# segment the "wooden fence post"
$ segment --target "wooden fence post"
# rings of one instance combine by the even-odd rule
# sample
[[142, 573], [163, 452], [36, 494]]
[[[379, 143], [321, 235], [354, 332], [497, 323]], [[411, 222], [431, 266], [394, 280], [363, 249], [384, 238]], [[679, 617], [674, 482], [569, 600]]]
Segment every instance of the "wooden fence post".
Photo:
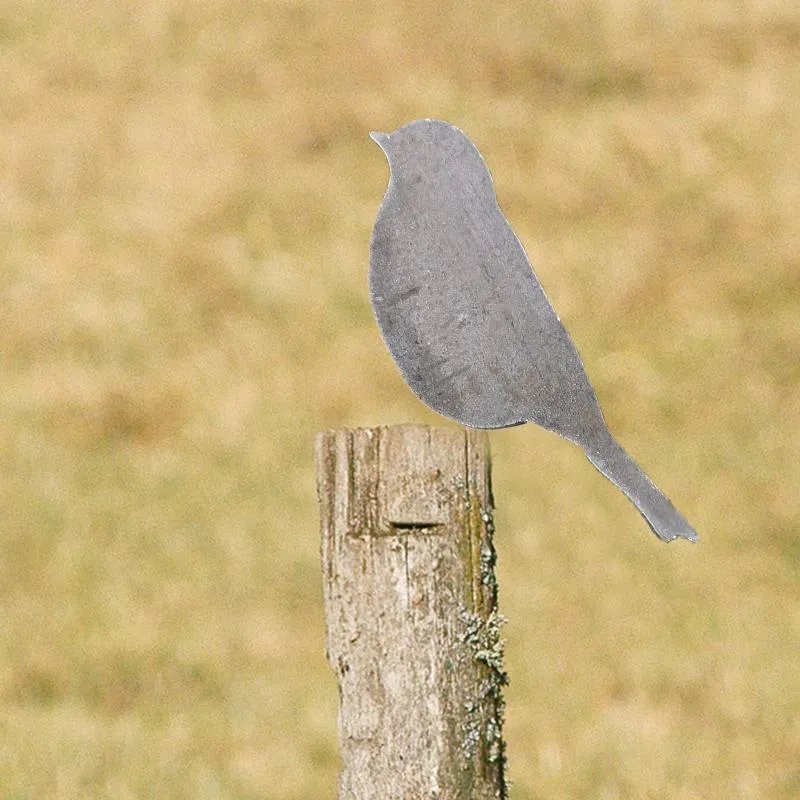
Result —
[[339, 782], [339, 800], [482, 800], [506, 798], [502, 730], [504, 673], [495, 577], [489, 452], [486, 434], [471, 430], [407, 425], [366, 429], [338, 429], [319, 434], [316, 443], [317, 478], [320, 509], [328, 660], [338, 679], [340, 694], [339, 732], [342, 767]]

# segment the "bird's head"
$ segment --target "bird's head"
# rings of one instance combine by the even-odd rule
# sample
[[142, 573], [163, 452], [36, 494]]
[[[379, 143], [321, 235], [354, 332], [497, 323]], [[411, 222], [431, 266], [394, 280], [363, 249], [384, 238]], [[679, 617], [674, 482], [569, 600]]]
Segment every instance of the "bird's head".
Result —
[[391, 133], [373, 132], [369, 135], [382, 149], [388, 160], [393, 179], [413, 184], [426, 180], [444, 179], [453, 168], [463, 168], [465, 163], [477, 163], [484, 169], [482, 160], [478, 152], [463, 132], [448, 123], [439, 120], [423, 119], [405, 125]]

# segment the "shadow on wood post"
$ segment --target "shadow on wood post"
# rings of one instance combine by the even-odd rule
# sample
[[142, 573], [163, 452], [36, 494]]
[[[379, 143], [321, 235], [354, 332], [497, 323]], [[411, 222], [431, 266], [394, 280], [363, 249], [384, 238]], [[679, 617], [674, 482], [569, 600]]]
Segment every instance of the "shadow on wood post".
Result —
[[337, 677], [340, 693], [339, 729], [341, 762], [339, 793], [340, 800], [390, 800], [394, 798], [481, 800], [507, 797], [502, 732], [504, 673], [495, 575], [489, 450], [486, 434], [472, 430], [406, 425], [368, 429], [338, 429], [319, 434], [316, 443], [317, 484], [320, 508], [328, 660]]

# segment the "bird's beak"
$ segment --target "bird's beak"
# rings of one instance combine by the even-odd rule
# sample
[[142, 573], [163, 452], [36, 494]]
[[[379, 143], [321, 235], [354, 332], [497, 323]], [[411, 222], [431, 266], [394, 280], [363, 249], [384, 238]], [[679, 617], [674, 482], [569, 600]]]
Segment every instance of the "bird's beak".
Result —
[[386, 151], [386, 147], [388, 143], [389, 138], [389, 134], [381, 132], [376, 132], [374, 131], [370, 133], [370, 138], [374, 140], [381, 148], [382, 150]]

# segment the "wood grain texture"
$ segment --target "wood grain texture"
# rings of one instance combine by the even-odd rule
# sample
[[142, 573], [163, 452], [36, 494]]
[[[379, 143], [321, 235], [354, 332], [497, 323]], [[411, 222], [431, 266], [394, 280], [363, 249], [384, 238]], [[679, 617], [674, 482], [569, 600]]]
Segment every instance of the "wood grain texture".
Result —
[[400, 798], [506, 798], [502, 728], [504, 674], [497, 599], [488, 442], [483, 432], [421, 426], [395, 426], [370, 429], [342, 429], [320, 433], [316, 445], [318, 491], [320, 506], [328, 660], [338, 679], [340, 694], [339, 732], [342, 764], [338, 797], [357, 800]]

